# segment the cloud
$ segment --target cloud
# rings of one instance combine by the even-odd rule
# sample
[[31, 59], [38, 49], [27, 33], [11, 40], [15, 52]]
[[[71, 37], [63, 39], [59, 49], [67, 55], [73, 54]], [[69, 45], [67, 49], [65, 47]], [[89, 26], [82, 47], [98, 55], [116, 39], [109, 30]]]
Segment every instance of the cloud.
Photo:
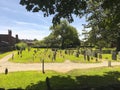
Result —
[[28, 22], [16, 21], [15, 20], [15, 25], [17, 25], [13, 27], [23, 27], [20, 29], [25, 30], [32, 30], [30, 29], [34, 30], [43, 31], [43, 30], [47, 32], [46, 33], [50, 30], [49, 29], [50, 26], [43, 24], [32, 23]]
[[[25, 7], [20, 5], [19, 2], [21, 0], [0, 0], [0, 11], [1, 9], [0, 16], [0, 33], [8, 33], [8, 29], [11, 29], [13, 31], [13, 35], [18, 34], [21, 39], [23, 38], [26, 39], [35, 39], [33, 38], [41, 39], [48, 35], [49, 35], [50, 31], [49, 32], [49, 28], [52, 24], [52, 21], [53, 15], [52, 15], [48, 17], [44, 17], [42, 12], [32, 13], [34, 12], [28, 12], [25, 8]], [[85, 24], [86, 23], [84, 18], [80, 19], [81, 18], [76, 18], [76, 16], [72, 16], [74, 17], [74, 22], [70, 24], [73, 26], [77, 29], [79, 33], [81, 33], [83, 28], [82, 24]]]

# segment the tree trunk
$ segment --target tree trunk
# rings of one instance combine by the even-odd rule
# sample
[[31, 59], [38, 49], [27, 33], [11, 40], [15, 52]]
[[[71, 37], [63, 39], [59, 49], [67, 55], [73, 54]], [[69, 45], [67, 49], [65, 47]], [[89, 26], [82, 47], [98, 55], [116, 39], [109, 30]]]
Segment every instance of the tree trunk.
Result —
[[62, 37], [61, 45], [61, 49], [64, 49], [64, 39]]
[[116, 50], [117, 52], [120, 51], [120, 37], [118, 37], [117, 40]]

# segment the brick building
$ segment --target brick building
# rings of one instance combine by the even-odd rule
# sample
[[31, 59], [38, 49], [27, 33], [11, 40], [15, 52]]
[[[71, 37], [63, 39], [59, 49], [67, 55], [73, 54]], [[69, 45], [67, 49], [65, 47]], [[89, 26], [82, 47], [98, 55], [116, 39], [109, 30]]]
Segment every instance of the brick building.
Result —
[[4, 51], [15, 45], [15, 44], [19, 42], [18, 35], [15, 36], [17, 37], [13, 37], [12, 35], [12, 31], [10, 30], [8, 30], [8, 34], [0, 34], [0, 51], [3, 51], [4, 49]]

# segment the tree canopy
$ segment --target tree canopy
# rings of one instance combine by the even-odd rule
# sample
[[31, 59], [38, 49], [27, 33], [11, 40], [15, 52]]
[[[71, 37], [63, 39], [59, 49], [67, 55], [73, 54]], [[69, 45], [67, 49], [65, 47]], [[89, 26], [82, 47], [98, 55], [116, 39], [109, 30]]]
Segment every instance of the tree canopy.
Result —
[[[54, 15], [52, 22], [54, 24], [58, 24], [62, 18], [64, 18], [68, 20], [68, 22], [73, 22], [74, 20], [72, 15], [77, 15], [75, 16], [81, 17], [85, 15], [88, 17], [86, 19], [88, 23], [88, 26], [92, 28], [92, 32], [91, 36], [94, 39], [96, 39], [99, 34], [101, 36], [101, 40], [103, 40], [107, 42], [114, 42], [116, 44], [117, 50], [118, 51], [120, 51], [120, 0], [20, 0], [20, 4], [25, 6], [28, 11], [37, 12], [42, 11], [45, 17], [46, 17], [50, 15]], [[96, 43], [96, 40], [93, 42]], [[57, 32], [59, 32], [58, 30]]]
[[73, 22], [73, 16], [72, 16], [73, 14], [80, 17], [83, 16], [84, 13], [86, 8], [86, 0], [21, 0], [20, 3], [20, 4], [25, 6], [28, 11], [37, 12], [41, 11], [43, 12], [45, 17], [48, 17], [50, 15], [54, 15], [52, 22], [53, 24], [60, 23], [60, 19], [62, 18], [66, 18], [69, 22]]
[[63, 49], [67, 48], [80, 46], [80, 42], [78, 34], [76, 28], [75, 28], [69, 24], [66, 20], [64, 20], [60, 22], [61, 23], [54, 26], [51, 26], [50, 29], [52, 31], [49, 36], [45, 37], [43, 41], [47, 47], [58, 47]]
[[[111, 0], [89, 0], [88, 4], [87, 2], [88, 7], [86, 11], [87, 11], [88, 17], [88, 19], [87, 17], [89, 27], [92, 27], [91, 35], [90, 35], [91, 37], [89, 38], [94, 39], [94, 43], [96, 43], [101, 40], [103, 41], [103, 40], [107, 42], [108, 43], [116, 43], [117, 51], [120, 51], [120, 15], [119, 17], [120, 12], [117, 11], [120, 11], [120, 0], [113, 0], [115, 1]], [[98, 41], [98, 37], [96, 36], [101, 36], [99, 40]]]

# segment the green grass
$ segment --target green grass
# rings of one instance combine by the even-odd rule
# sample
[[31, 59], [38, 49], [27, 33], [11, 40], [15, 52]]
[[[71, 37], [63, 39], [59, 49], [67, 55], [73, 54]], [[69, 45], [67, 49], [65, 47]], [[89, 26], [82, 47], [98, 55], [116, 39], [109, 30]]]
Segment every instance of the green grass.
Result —
[[60, 73], [52, 71], [47, 71], [45, 72], [47, 73], [43, 74], [39, 71], [35, 71], [19, 72], [9, 73], [8, 75], [0, 74], [0, 88], [10, 89], [11, 88], [21, 88], [27, 90], [47, 90], [46, 83], [46, 77], [49, 77], [50, 86], [52, 87], [52, 90], [78, 90], [82, 87], [95, 87], [106, 86], [116, 84], [120, 84], [120, 67], [116, 66], [117, 67], [107, 67], [97, 68], [89, 69], [77, 70], [73, 70], [67, 73]]
[[[22, 53], [22, 58], [19, 53], [19, 56], [17, 53], [14, 57], [14, 60], [10, 59], [10, 61], [20, 63], [37, 63], [41, 62], [42, 59], [44, 59], [44, 61], [48, 63], [53, 62], [55, 62], [60, 63], [65, 61], [66, 60], [70, 60], [71, 62], [75, 62], [90, 63], [96, 63], [95, 57], [94, 60], [86, 61], [84, 59], [83, 55], [81, 54], [80, 53], [79, 57], [76, 57], [75, 55], [76, 51], [75, 49], [73, 54], [65, 54], [65, 50], [58, 50], [56, 56], [56, 60], [52, 60], [53, 55], [53, 51], [51, 51], [51, 49], [46, 50], [48, 49], [42, 49], [38, 50], [36, 54], [34, 54], [34, 50], [37, 50], [35, 49], [30, 49], [32, 50], [28, 52], [27, 48], [26, 51], [25, 49]], [[99, 60], [98, 62], [100, 62]]]
[[10, 50], [10, 52], [0, 53], [0, 59], [1, 59], [7, 55], [8, 55], [13, 52], [11, 52]]
[[[44, 61], [50, 63], [48, 62], [53, 62], [52, 57], [53, 53], [50, 49], [46, 50], [48, 49], [41, 49], [36, 52], [38, 53], [34, 54], [34, 50], [38, 50], [37, 49], [30, 49], [32, 50], [28, 52], [27, 48], [26, 50], [23, 50], [22, 53], [22, 58], [20, 54], [18, 55], [17, 53], [14, 57], [14, 60], [10, 59], [10, 61], [20, 63], [38, 63], [42, 61], [44, 58]], [[64, 60], [63, 56], [62, 58], [58, 53], [57, 55], [56, 58], [57, 56], [56, 60], [53, 61], [55, 62], [63, 62]], [[49, 57], [50, 55], [50, 59]]]
[[[73, 54], [69, 53], [71, 54], [67, 53], [69, 54], [65, 54], [65, 50], [58, 50], [56, 56], [56, 60], [52, 60], [53, 55], [53, 51], [50, 50], [52, 49], [38, 49], [40, 50], [34, 49], [32, 48], [29, 52], [27, 49], [22, 51], [22, 58], [20, 54], [19, 55], [17, 54], [14, 56], [14, 60], [10, 59], [11, 62], [22, 63], [40, 63], [44, 58], [44, 61], [48, 63], [54, 62], [61, 63], [66, 61], [64, 60], [71, 60], [69, 61], [74, 62], [79, 63], [77, 62], [86, 63], [98, 63], [102, 61], [98, 59], [98, 61], [96, 61], [96, 60], [93, 56], [93, 60], [87, 61], [88, 60], [84, 60], [84, 56], [81, 54], [79, 54], [79, 57], [77, 57], [75, 56], [76, 52], [76, 50], [73, 50]], [[112, 60], [111, 58], [111, 54], [102, 54], [102, 60]], [[37, 53], [35, 54], [34, 55], [34, 50], [37, 50]], [[120, 61], [118, 58], [117, 57], [117, 61]]]
[[103, 54], [102, 56], [103, 60], [109, 60], [113, 62], [115, 61], [120, 62], [120, 59], [118, 55], [117, 56], [117, 60], [112, 60], [112, 54]]

